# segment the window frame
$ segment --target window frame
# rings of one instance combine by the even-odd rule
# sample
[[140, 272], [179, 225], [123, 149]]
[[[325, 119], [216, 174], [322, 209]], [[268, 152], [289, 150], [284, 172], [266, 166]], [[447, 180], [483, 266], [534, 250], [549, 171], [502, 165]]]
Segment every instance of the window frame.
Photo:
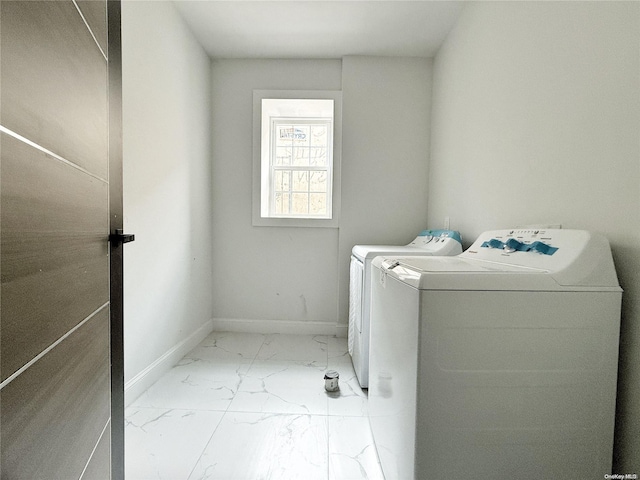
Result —
[[[342, 92], [338, 91], [260, 90], [253, 90], [253, 189], [252, 222], [254, 226], [313, 227], [337, 228], [339, 223], [340, 203], [340, 173]], [[267, 147], [269, 175], [264, 175], [263, 170], [265, 166], [265, 145], [262, 145], [263, 131], [263, 120], [262, 103], [263, 99], [333, 100], [334, 109], [333, 116], [333, 135], [331, 152], [332, 162], [330, 169], [331, 176], [330, 189], [331, 193], [327, 199], [327, 208], [331, 218], [324, 217], [294, 216], [264, 216], [264, 204], [265, 200], [268, 210], [272, 189], [271, 168], [270, 164], [271, 154]], [[305, 166], [304, 170], [314, 170]], [[306, 117], [298, 117], [304, 121]]]

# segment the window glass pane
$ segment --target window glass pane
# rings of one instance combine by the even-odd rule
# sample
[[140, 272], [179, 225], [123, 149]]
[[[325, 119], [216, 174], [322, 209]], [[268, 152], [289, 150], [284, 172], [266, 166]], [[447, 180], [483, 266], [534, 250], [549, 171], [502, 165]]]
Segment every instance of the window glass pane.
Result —
[[274, 209], [276, 214], [280, 214], [283, 213], [282, 202], [282, 193], [275, 193], [274, 198]]
[[309, 213], [315, 215], [319, 215], [326, 214], [327, 210], [326, 194], [316, 193], [311, 193], [310, 196], [310, 202]]
[[293, 164], [299, 166], [304, 166], [309, 165], [309, 151], [310, 133], [311, 129], [310, 125], [303, 125], [299, 124], [295, 126], [294, 133], [294, 138], [293, 142], [294, 146]]
[[276, 147], [276, 157], [273, 165], [278, 165], [278, 166], [282, 165], [286, 166], [291, 165], [292, 149], [291, 147]]
[[328, 140], [328, 125], [312, 125], [310, 131], [311, 135], [310, 144], [311, 146], [322, 147], [326, 147]]
[[293, 186], [292, 190], [298, 192], [307, 192], [309, 189], [309, 171], [297, 171], [293, 173]]
[[298, 166], [309, 166], [309, 148], [306, 146], [295, 146], [293, 156], [293, 165]]
[[274, 209], [276, 214], [289, 214], [289, 201], [290, 195], [287, 193], [276, 193], [274, 197]]
[[293, 139], [294, 145], [299, 146], [308, 146], [310, 138], [310, 125], [302, 125], [298, 124], [293, 127]]
[[282, 196], [283, 201], [282, 199], [283, 204], [282, 209], [282, 213], [286, 214], [290, 213], [290, 194], [288, 193], [283, 193]]
[[283, 177], [282, 190], [285, 192], [290, 192], [291, 188], [291, 178], [292, 172], [289, 170], [285, 170], [287, 171], [283, 171]]
[[295, 134], [295, 129], [293, 125], [283, 124], [277, 124], [276, 129], [276, 147], [281, 146], [292, 146]]
[[274, 190], [277, 192], [286, 192], [290, 191], [290, 185], [291, 171], [287, 170], [276, 170], [274, 178]]
[[309, 193], [292, 193], [292, 213], [297, 214], [307, 214], [309, 210], [308, 209], [308, 203]]
[[311, 171], [310, 174], [310, 179], [309, 183], [311, 192], [327, 192], [327, 171]]
[[322, 166], [327, 165], [327, 149], [325, 148], [312, 147], [310, 150], [310, 165], [315, 166]]

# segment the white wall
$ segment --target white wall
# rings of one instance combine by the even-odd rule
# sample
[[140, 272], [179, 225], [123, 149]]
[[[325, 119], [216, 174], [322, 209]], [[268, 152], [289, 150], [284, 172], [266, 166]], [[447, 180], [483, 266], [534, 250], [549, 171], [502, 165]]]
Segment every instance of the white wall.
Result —
[[[124, 171], [124, 224], [127, 231], [136, 234], [136, 241], [126, 245], [124, 270], [125, 324], [125, 381], [146, 384], [154, 378], [140, 379], [147, 369], [173, 349], [209, 331], [212, 317], [211, 306], [212, 267], [211, 254], [212, 225], [211, 214], [210, 111], [210, 60], [183, 23], [171, 2], [122, 2]], [[133, 400], [127, 391], [127, 401]]]
[[610, 239], [621, 283], [624, 289], [615, 473], [637, 473], [640, 468], [640, 362], [640, 139], [640, 4], [633, 2], [476, 2], [467, 4], [457, 24], [434, 59], [432, 138], [429, 192], [429, 222], [439, 227], [445, 216], [451, 216], [452, 228], [460, 229], [468, 243], [484, 230], [530, 224], [560, 223], [566, 228], [586, 229], [604, 233]]
[[328, 332], [335, 328], [337, 290], [336, 286], [338, 231], [334, 228], [252, 227], [252, 182], [253, 90], [341, 90], [341, 65], [339, 60], [214, 60], [212, 64], [213, 158], [213, 221], [216, 229], [213, 238], [213, 256], [214, 278], [212, 294], [216, 328], [267, 331], [271, 328], [294, 332]]
[[[431, 65], [429, 60], [370, 57], [347, 57], [342, 60], [214, 60], [212, 66], [213, 102], [213, 166], [214, 270], [213, 305], [216, 328], [267, 331], [330, 333], [346, 334], [349, 253], [355, 243], [408, 243], [426, 224], [426, 195]], [[339, 228], [313, 228], [253, 227], [251, 221], [252, 175], [252, 89], [343, 90], [342, 196]]]
[[352, 246], [358, 244], [379, 244], [402, 245], [409, 243], [419, 232], [427, 227], [427, 181], [429, 149], [432, 63], [430, 59], [350, 56], [343, 59], [343, 128], [342, 207], [339, 248], [339, 318], [341, 322], [348, 322], [348, 297], [349, 263]]

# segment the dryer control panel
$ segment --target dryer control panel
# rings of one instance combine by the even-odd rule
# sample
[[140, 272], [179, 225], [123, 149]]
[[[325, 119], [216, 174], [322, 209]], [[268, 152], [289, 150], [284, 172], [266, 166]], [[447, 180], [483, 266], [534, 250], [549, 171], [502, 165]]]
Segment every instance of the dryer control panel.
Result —
[[458, 231], [448, 230], [424, 230], [408, 245], [410, 246], [421, 247], [428, 244], [449, 243], [456, 242], [461, 245], [462, 241], [461, 235]]

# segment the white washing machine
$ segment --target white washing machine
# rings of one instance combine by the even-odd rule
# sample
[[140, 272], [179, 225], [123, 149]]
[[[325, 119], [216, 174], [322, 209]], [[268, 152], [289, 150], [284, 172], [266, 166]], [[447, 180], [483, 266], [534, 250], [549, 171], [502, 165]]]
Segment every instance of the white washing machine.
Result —
[[357, 245], [353, 247], [350, 265], [350, 278], [348, 347], [357, 377], [362, 388], [368, 388], [369, 367], [370, 305], [371, 275], [371, 262], [374, 257], [381, 255], [459, 255], [462, 251], [461, 237], [458, 231], [446, 230], [423, 230], [410, 244], [403, 246], [379, 245]]
[[457, 257], [377, 257], [373, 262], [371, 346], [369, 413], [373, 436], [387, 480], [493, 479], [498, 478], [537, 479], [599, 479], [611, 474], [617, 372], [621, 295], [608, 241], [604, 237], [579, 230], [502, 230], [483, 233], [470, 248]]

